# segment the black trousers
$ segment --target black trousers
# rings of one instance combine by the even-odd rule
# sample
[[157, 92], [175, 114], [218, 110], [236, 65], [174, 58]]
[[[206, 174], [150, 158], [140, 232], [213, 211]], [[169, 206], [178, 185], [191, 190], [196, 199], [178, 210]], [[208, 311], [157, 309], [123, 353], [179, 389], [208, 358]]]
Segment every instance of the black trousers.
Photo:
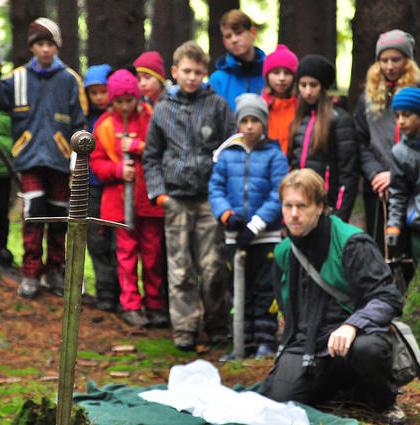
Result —
[[[115, 241], [114, 230], [110, 227], [93, 224], [89, 224], [87, 234], [87, 245], [90, 256], [91, 256], [95, 274], [95, 282], [96, 296], [99, 301], [107, 301], [118, 304], [120, 290], [117, 272], [116, 261], [116, 245]], [[102, 187], [94, 186], [89, 186], [89, 216], [98, 218], [100, 214], [100, 209], [102, 194]]]
[[11, 185], [11, 181], [10, 177], [0, 177], [0, 250], [1, 250], [7, 247], [7, 242], [9, 230], [9, 213], [10, 203]]
[[[274, 294], [272, 274], [273, 255], [274, 243], [265, 243], [263, 244], [250, 245], [246, 248], [245, 271], [245, 341], [247, 346], [256, 346], [264, 343], [270, 345], [275, 349], [275, 337], [278, 327], [277, 314], [270, 313], [269, 310], [274, 298]], [[228, 255], [233, 266], [233, 259], [236, 249], [236, 245], [228, 245]], [[231, 282], [233, 282], [233, 273]]]
[[274, 400], [282, 402], [291, 400], [312, 405], [334, 400], [363, 402], [372, 408], [379, 411], [387, 409], [394, 403], [398, 388], [393, 384], [391, 376], [392, 354], [392, 344], [387, 334], [378, 333], [370, 335], [360, 335], [355, 339], [347, 356], [331, 358], [330, 356], [317, 358], [316, 365], [310, 373], [302, 367], [302, 355], [290, 353], [286, 351], [282, 353], [276, 364], [263, 383], [261, 389], [262, 394]]

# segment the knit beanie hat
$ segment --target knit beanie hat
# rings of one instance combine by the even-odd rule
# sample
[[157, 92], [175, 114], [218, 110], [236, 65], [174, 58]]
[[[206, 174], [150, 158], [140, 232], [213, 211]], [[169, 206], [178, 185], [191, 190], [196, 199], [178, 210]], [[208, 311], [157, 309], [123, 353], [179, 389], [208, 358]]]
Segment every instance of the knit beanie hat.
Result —
[[288, 69], [295, 75], [298, 65], [298, 59], [296, 55], [290, 50], [289, 50], [287, 46], [283, 44], [279, 44], [274, 52], [266, 56], [263, 65], [263, 77], [266, 78], [269, 72], [278, 67], [282, 67]]
[[268, 108], [266, 102], [259, 95], [252, 93], [245, 93], [235, 98], [236, 106], [235, 118], [238, 128], [242, 119], [247, 116], [252, 116], [258, 118], [262, 123], [265, 129], [267, 128], [268, 114]]
[[411, 87], [407, 87], [402, 89], [397, 93], [394, 96], [392, 100], [391, 106], [394, 112], [398, 110], [408, 111], [413, 112], [420, 115], [420, 88]]
[[86, 88], [93, 85], [101, 84], [106, 85], [107, 83], [107, 78], [110, 73], [112, 69], [110, 65], [106, 64], [99, 65], [95, 65], [88, 68], [85, 75], [84, 83], [84, 87]]
[[156, 51], [148, 51], [141, 54], [134, 62], [134, 66], [137, 72], [143, 72], [151, 75], [158, 79], [163, 85], [166, 81], [166, 76], [164, 66], [164, 62], [162, 56]]
[[109, 78], [107, 83], [108, 89], [108, 95], [111, 102], [117, 97], [127, 95], [131, 95], [138, 99], [139, 99], [141, 95], [138, 85], [138, 80], [132, 73], [125, 69], [120, 69], [113, 73]]
[[311, 54], [303, 57], [300, 62], [296, 74], [296, 81], [299, 81], [300, 78], [304, 76], [309, 76], [318, 80], [325, 89], [328, 89], [333, 83], [335, 79], [335, 69], [334, 65], [330, 62], [322, 55]]
[[60, 29], [58, 25], [53, 21], [49, 19], [44, 17], [38, 18], [29, 25], [28, 34], [28, 45], [31, 46], [36, 42], [42, 40], [47, 40], [55, 43], [57, 47], [61, 47], [62, 41]]
[[390, 49], [394, 49], [398, 50], [402, 53], [409, 58], [413, 58], [414, 51], [415, 41], [412, 35], [401, 30], [397, 29], [380, 34], [376, 46], [376, 60], [378, 60], [381, 53], [385, 50]]

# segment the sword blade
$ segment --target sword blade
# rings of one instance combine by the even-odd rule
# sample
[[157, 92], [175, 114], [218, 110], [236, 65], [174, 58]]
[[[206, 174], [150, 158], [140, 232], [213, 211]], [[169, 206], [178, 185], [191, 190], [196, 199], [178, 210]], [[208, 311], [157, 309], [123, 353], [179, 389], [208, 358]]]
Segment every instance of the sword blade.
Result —
[[64, 312], [62, 328], [62, 337], [60, 353], [60, 362], [57, 413], [57, 425], [69, 425], [71, 418], [72, 400], [75, 376], [75, 366], [77, 354], [82, 292], [82, 287], [84, 271], [85, 254], [87, 227], [87, 222], [69, 222], [67, 235], [66, 258], [65, 284], [64, 299]]

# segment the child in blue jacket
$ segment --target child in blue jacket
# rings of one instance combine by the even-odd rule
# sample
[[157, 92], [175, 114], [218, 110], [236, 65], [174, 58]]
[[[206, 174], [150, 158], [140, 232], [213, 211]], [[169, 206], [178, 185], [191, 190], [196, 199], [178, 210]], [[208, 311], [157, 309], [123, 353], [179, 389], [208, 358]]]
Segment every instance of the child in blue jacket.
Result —
[[240, 132], [229, 138], [215, 151], [213, 159], [215, 163], [209, 185], [209, 198], [213, 213], [225, 227], [225, 241], [232, 256], [235, 249], [246, 250], [245, 338], [248, 354], [256, 353], [256, 357], [262, 357], [273, 352], [277, 327], [277, 316], [268, 311], [273, 299], [273, 289], [271, 275], [273, 246], [280, 241], [281, 207], [277, 194], [278, 186], [288, 170], [287, 161], [277, 142], [266, 137], [267, 128], [268, 110], [263, 98], [255, 94], [247, 93], [238, 97], [236, 101], [236, 121]]

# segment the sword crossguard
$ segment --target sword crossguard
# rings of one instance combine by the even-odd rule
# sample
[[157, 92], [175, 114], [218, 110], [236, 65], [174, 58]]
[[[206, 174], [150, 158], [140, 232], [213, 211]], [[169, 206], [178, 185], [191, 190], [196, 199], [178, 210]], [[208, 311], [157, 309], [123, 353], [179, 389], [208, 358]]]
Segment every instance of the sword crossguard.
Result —
[[69, 213], [68, 217], [35, 217], [25, 218], [25, 222], [41, 222], [45, 223], [56, 222], [91, 222], [97, 224], [128, 229], [128, 225], [111, 221], [88, 217], [89, 176], [89, 155], [95, 148], [95, 140], [92, 134], [85, 130], [80, 130], [73, 134], [70, 143], [73, 151], [77, 154], [75, 166], [72, 178], [69, 205]]

